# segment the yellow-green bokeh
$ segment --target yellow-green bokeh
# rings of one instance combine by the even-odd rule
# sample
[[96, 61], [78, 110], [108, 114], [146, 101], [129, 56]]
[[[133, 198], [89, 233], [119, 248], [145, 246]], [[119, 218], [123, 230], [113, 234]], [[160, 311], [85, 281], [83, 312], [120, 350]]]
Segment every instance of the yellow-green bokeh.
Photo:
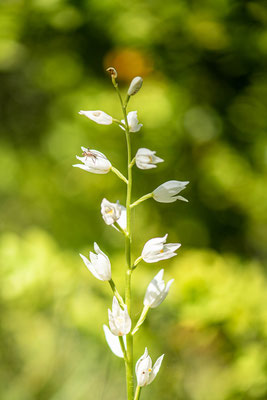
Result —
[[118, 69], [120, 88], [124, 94], [132, 78], [139, 74], [145, 79], [141, 91], [130, 100], [129, 110], [137, 110], [143, 129], [132, 137], [134, 154], [141, 146], [157, 151], [157, 155], [165, 160], [158, 168], [146, 171], [134, 169], [134, 200], [168, 180], [191, 180], [184, 194], [190, 203], [177, 202], [168, 205], [149, 200], [136, 208], [134, 214], [134, 256], [138, 257], [146, 240], [168, 233], [169, 242], [182, 242], [176, 258], [157, 264], [142, 264], [135, 270], [133, 283], [134, 315], [138, 319], [146, 286], [160, 268], [164, 268], [166, 280], [176, 278], [169, 295], [160, 307], [150, 312], [144, 325], [135, 336], [135, 359], [139, 358], [146, 345], [154, 361], [162, 353], [166, 354], [160, 373], [152, 385], [142, 390], [142, 399], [169, 400], [265, 400], [267, 396], [267, 313], [266, 309], [267, 165], [267, 14], [264, 0], [247, 1], [211, 0], [192, 1], [52, 0], [3, 0], [0, 5], [0, 211], [0, 268], [1, 280], [0, 303], [0, 400], [108, 400], [125, 398], [123, 363], [111, 354], [105, 342], [102, 327], [107, 321], [107, 308], [112, 305], [109, 286], [94, 279], [86, 269], [77, 254], [87, 254], [95, 241], [110, 256], [114, 280], [122, 292], [124, 281], [124, 242], [119, 234], [104, 224], [100, 214], [101, 199], [125, 202], [125, 186], [115, 175], [93, 175], [72, 167], [83, 146], [100, 150], [125, 174], [126, 152], [123, 132], [116, 126], [100, 126], [77, 114], [81, 110], [102, 110], [118, 119], [122, 118], [119, 103], [105, 68], [112, 65]]

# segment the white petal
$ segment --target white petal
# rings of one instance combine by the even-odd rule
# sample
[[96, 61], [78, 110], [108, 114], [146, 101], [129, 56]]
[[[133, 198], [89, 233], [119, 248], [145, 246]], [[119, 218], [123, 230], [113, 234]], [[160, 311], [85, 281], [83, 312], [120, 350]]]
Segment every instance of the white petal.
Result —
[[122, 310], [121, 309], [118, 302], [117, 298], [114, 296], [113, 295], [112, 309], [112, 313], [115, 317], [119, 316]]
[[99, 124], [108, 125], [112, 124], [113, 120], [111, 116], [102, 111], [98, 110], [92, 111], [83, 111], [82, 109], [79, 113], [80, 115], [84, 115], [88, 118]]
[[[109, 329], [106, 325], [103, 325], [103, 328], [106, 340], [109, 347], [113, 353], [117, 356], [121, 358], [123, 358], [123, 353], [121, 348], [120, 343], [118, 336], [113, 335]], [[125, 345], [126, 345], [126, 339], [127, 338], [123, 337]]]
[[163, 237], [159, 237], [148, 240], [145, 244], [142, 253], [142, 257], [155, 252], [159, 252], [163, 249], [163, 245], [166, 241], [168, 234], [167, 234]]
[[125, 207], [121, 205], [120, 208], [121, 206], [121, 215], [119, 219], [118, 218], [117, 222], [122, 229], [125, 230], [126, 230], [127, 226], [127, 218], [126, 209]]
[[81, 254], [80, 253], [80, 257], [83, 259], [84, 263], [90, 272], [98, 279], [103, 281], [103, 279], [96, 270], [94, 266], [86, 257]]
[[164, 354], [160, 356], [155, 363], [152, 370], [147, 384], [150, 384], [155, 378], [158, 373], [161, 366], [162, 360], [163, 362]]
[[88, 172], [91, 172], [89, 167], [83, 164], [76, 164], [71, 166], [76, 167], [77, 167], [84, 170]]
[[140, 357], [136, 363], [136, 365], [135, 370], [137, 374], [137, 372], [138, 368], [142, 360], [146, 358], [148, 355], [148, 351], [146, 346], [144, 354]]

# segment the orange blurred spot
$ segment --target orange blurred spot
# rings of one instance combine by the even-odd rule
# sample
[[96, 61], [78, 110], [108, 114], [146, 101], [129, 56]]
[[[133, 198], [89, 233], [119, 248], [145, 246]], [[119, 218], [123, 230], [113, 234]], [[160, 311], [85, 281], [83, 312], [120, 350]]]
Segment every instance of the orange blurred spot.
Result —
[[147, 55], [145, 55], [140, 51], [135, 49], [125, 48], [111, 50], [105, 57], [104, 60], [104, 67], [105, 69], [111, 66], [117, 70], [119, 80], [130, 81], [134, 76], [139, 76], [144, 77], [150, 74], [153, 70], [152, 61]]

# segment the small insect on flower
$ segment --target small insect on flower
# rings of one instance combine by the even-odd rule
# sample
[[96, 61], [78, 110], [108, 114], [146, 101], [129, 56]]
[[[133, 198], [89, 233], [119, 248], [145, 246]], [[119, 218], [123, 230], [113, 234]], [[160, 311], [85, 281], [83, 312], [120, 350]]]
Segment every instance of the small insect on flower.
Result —
[[103, 153], [99, 152], [99, 151], [87, 148], [83, 147], [81, 147], [82, 151], [82, 157], [77, 156], [75, 157], [83, 163], [84, 164], [76, 164], [72, 166], [77, 167], [78, 167], [85, 170], [85, 171], [94, 173], [99, 174], [105, 174], [109, 172], [112, 166], [110, 162]]
[[86, 157], [91, 158], [94, 160], [96, 160], [97, 157], [95, 153], [94, 153], [88, 148], [83, 148], [82, 156], [88, 158]]

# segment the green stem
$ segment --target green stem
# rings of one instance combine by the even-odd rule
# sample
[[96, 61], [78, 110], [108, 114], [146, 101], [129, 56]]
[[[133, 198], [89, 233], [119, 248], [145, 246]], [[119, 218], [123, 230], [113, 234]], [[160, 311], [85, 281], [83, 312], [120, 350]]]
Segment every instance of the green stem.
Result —
[[143, 196], [129, 206], [132, 208], [136, 206], [142, 202], [152, 197], [153, 197], [153, 193], [148, 193], [150, 194], [147, 194]]
[[123, 230], [125, 229], [121, 228], [121, 227], [117, 222], [113, 222], [115, 223], [111, 226], [113, 226], [126, 237], [127, 235], [127, 233]]
[[130, 99], [130, 95], [129, 97], [128, 93], [125, 101], [125, 106], [126, 108]]
[[119, 170], [112, 166], [111, 169], [112, 172], [116, 174], [119, 178], [127, 184], [128, 184], [128, 180], [127, 179]]
[[122, 309], [125, 309], [125, 305], [123, 300], [118, 291], [113, 280], [112, 279], [108, 281], [113, 292], [115, 297], [116, 297]]
[[133, 335], [138, 331], [140, 327], [143, 323], [144, 322], [148, 312], [150, 308], [149, 306], [144, 306], [144, 307], [141, 314], [139, 319], [137, 323], [136, 324], [135, 328], [133, 329], [131, 334]]
[[143, 259], [141, 255], [140, 257], [137, 258], [134, 263], [132, 267], [132, 269], [133, 271], [142, 260]]
[[[118, 94], [122, 109], [125, 123], [125, 129], [127, 148], [128, 181], [127, 186], [126, 204], [127, 222], [127, 236], [125, 236], [125, 251], [127, 268], [126, 271], [125, 297], [125, 301], [130, 318], [131, 318], [131, 276], [132, 272], [131, 265], [131, 244], [132, 240], [131, 221], [131, 203], [132, 181], [132, 168], [130, 164], [132, 159], [131, 152], [131, 145], [129, 127], [127, 117], [127, 104], [129, 100], [128, 96], [124, 105], [115, 77], [112, 82]], [[133, 364], [133, 337], [130, 333], [126, 335], [127, 352], [127, 356], [125, 359], [126, 374], [127, 390], [127, 400], [133, 400], [134, 396]]]
[[127, 355], [124, 343], [123, 338], [122, 336], [118, 336], [119, 338], [119, 340], [122, 352], [123, 352], [124, 357], [125, 361], [127, 359]]
[[118, 95], [121, 105], [122, 109], [124, 109], [125, 108], [122, 97], [119, 90], [118, 83], [117, 84], [116, 79], [112, 79], [112, 82], [115, 89]]
[[131, 168], [134, 166], [136, 159], [135, 157], [134, 157], [131, 162], [130, 165]]
[[[127, 122], [126, 139], [127, 143], [128, 163], [128, 180], [126, 202], [127, 224], [127, 231], [128, 235], [125, 240], [125, 247], [127, 267], [126, 276], [125, 300], [129, 314], [131, 318], [131, 276], [132, 272], [131, 265], [131, 245], [132, 241], [131, 218], [131, 207], [130, 209], [131, 202], [132, 180], [132, 169], [130, 165], [131, 161], [131, 146], [129, 128]], [[126, 373], [127, 383], [127, 390], [128, 400], [132, 400], [134, 395], [133, 368], [133, 338], [130, 332], [126, 337], [127, 349]], [[125, 121], [127, 121], [126, 113], [126, 109], [124, 107]]]
[[119, 125], [119, 126], [125, 130], [125, 124], [119, 120], [118, 119], [114, 119], [113, 117], [113, 122], [114, 122]]
[[134, 398], [134, 400], [139, 400], [140, 395], [141, 391], [141, 387], [139, 386], [137, 386]]

